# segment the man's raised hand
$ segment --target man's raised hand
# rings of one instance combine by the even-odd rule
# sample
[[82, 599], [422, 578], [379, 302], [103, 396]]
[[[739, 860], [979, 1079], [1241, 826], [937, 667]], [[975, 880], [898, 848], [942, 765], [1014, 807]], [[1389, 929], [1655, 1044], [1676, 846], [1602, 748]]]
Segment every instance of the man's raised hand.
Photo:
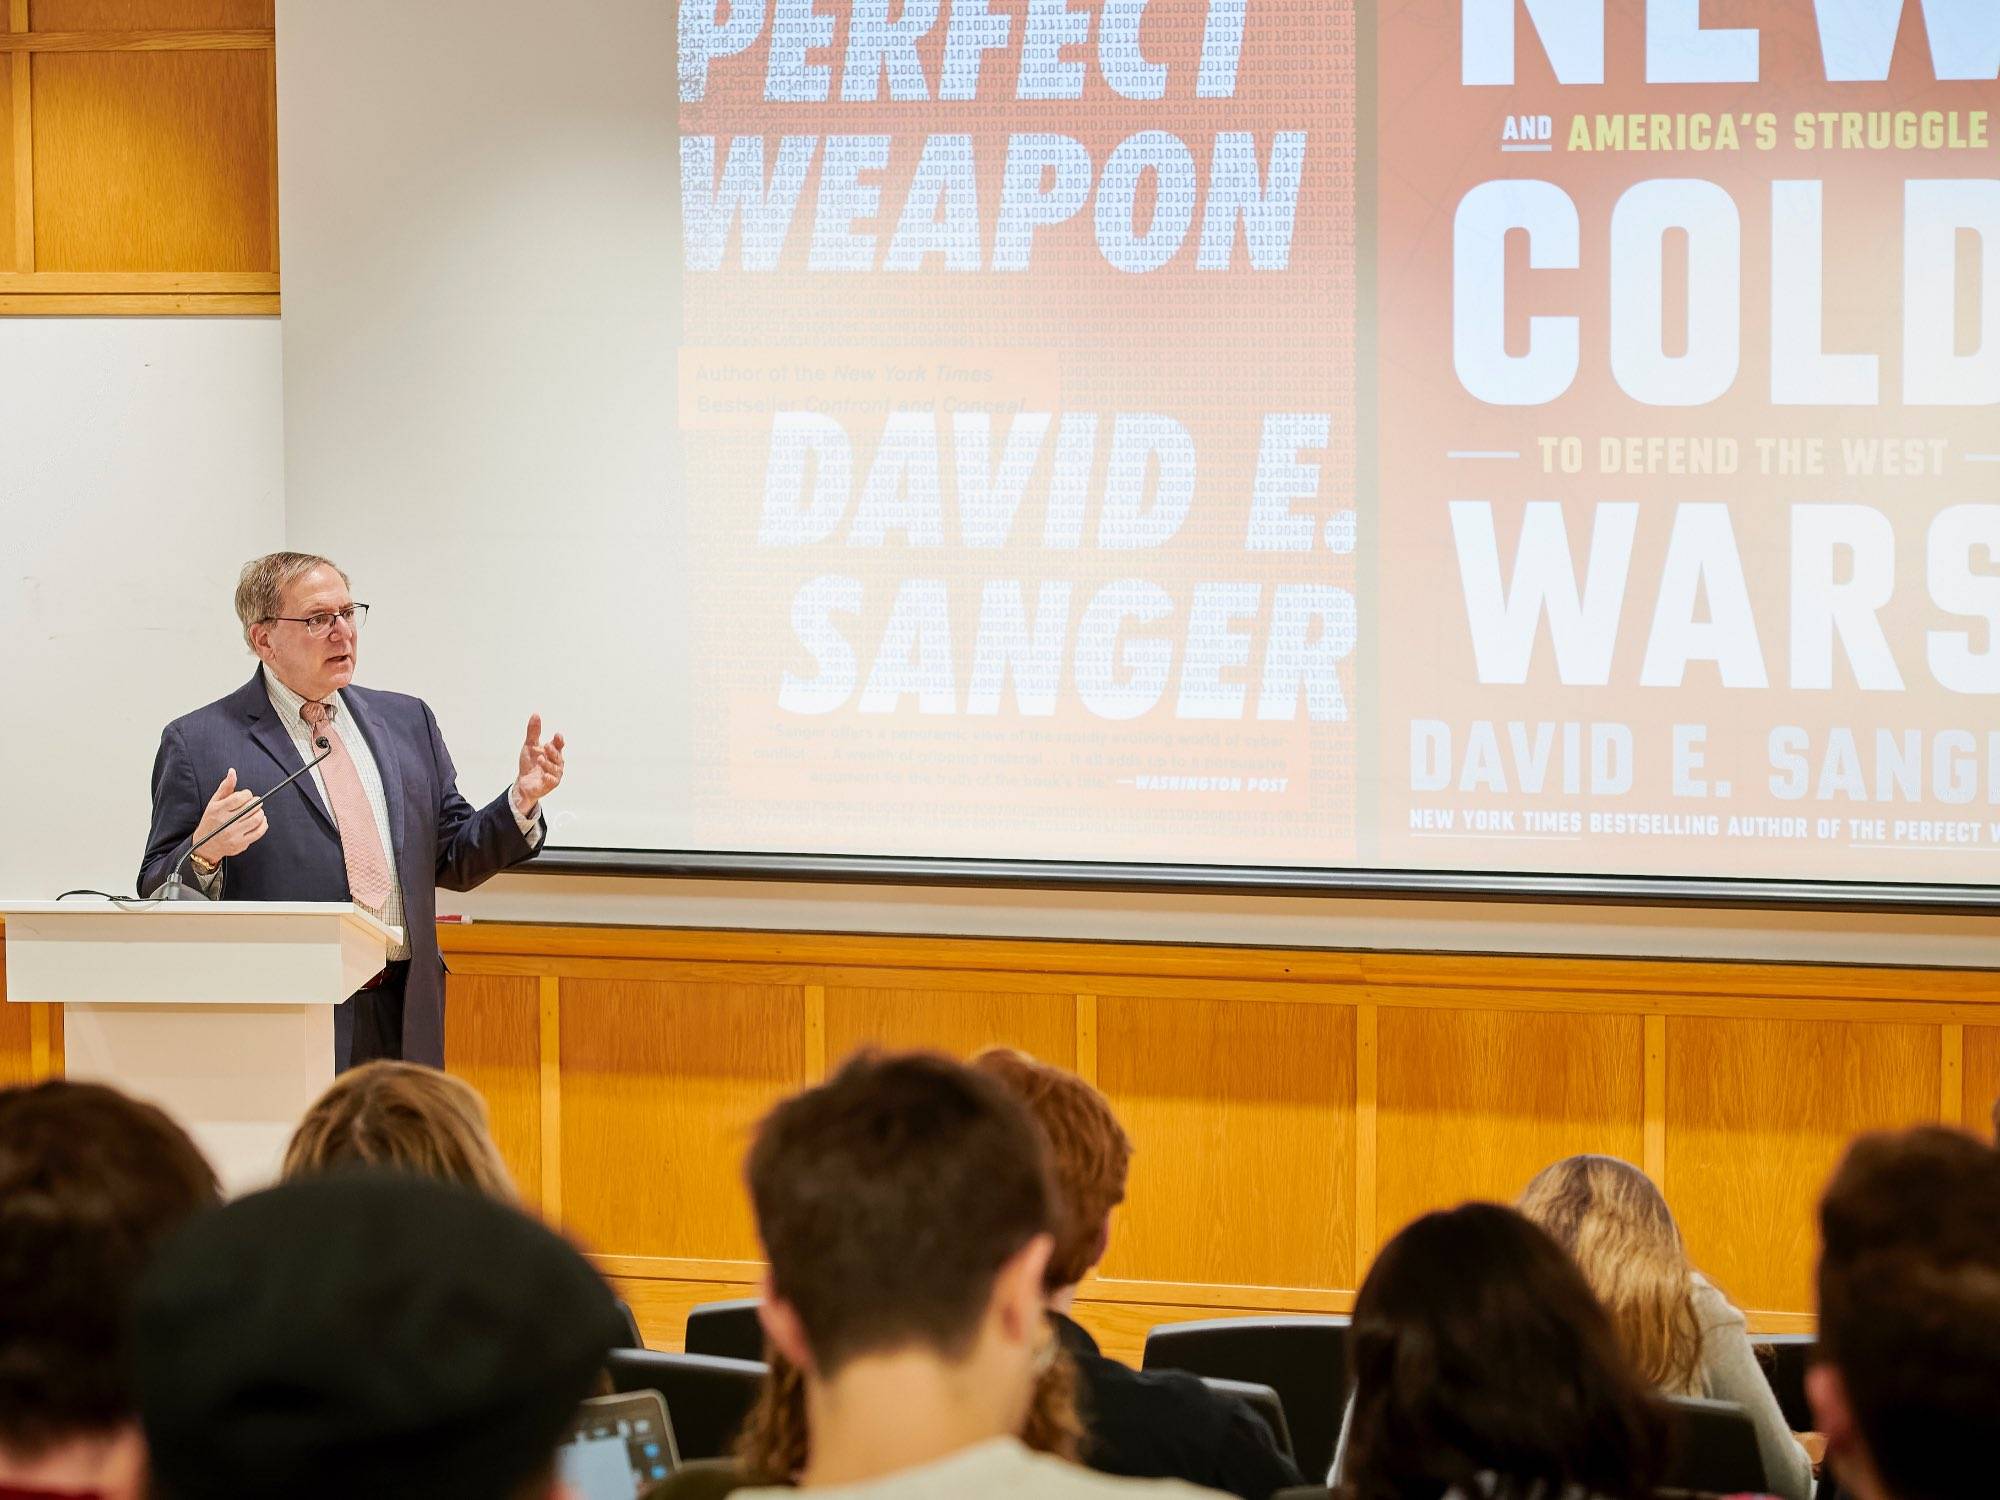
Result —
[[541, 740], [542, 722], [538, 713], [530, 718], [519, 760], [519, 770], [515, 787], [515, 798], [524, 814], [531, 813], [539, 801], [559, 786], [564, 774], [564, 738], [558, 732], [545, 745]]

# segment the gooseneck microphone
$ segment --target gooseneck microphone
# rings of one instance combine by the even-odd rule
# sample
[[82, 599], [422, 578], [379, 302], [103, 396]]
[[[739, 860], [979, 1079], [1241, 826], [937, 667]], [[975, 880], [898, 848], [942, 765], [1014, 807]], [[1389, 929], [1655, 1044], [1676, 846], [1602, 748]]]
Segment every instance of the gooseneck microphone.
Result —
[[166, 880], [149, 896], [151, 900], [208, 899], [198, 891], [188, 892], [182, 879], [181, 870], [196, 852], [235, 823], [265, 804], [268, 799], [317, 767], [331, 755], [332, 746], [325, 733], [319, 733], [312, 743], [319, 753], [265, 793], [259, 796], [201, 839], [196, 841], [176, 865]]

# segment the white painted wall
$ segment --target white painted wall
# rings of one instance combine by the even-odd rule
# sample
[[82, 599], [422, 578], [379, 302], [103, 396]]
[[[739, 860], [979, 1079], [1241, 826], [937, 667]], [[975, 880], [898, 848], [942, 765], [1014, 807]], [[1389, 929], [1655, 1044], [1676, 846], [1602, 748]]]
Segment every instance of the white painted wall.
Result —
[[0, 841], [0, 897], [50, 897], [72, 886], [132, 891], [148, 826], [149, 774], [161, 729], [170, 718], [233, 690], [254, 666], [230, 608], [235, 577], [244, 559], [283, 545], [280, 329], [277, 319], [0, 318], [0, 784], [7, 829]]

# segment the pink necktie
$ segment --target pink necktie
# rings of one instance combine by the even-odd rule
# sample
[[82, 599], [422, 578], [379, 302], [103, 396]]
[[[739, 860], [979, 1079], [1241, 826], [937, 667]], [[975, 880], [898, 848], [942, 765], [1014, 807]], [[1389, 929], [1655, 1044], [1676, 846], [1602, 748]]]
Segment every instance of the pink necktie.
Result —
[[381, 911], [390, 893], [388, 866], [372, 812], [355, 765], [326, 704], [308, 701], [301, 706], [301, 717], [315, 730], [314, 739], [324, 736], [332, 750], [319, 769], [340, 837], [351, 898], [370, 910]]

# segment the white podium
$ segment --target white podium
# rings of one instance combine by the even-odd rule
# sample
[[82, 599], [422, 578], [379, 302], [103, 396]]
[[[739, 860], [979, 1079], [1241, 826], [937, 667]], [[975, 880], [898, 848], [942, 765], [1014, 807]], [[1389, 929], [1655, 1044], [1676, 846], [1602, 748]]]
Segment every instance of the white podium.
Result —
[[177, 901], [154, 904], [81, 900], [0, 903], [6, 925], [7, 1001], [63, 1004], [65, 1075], [102, 1082], [162, 1106], [194, 1135], [231, 1194], [269, 1184], [277, 1175], [285, 1145], [303, 1112], [334, 1078], [333, 1008], [381, 969], [396, 933], [350, 903]]

